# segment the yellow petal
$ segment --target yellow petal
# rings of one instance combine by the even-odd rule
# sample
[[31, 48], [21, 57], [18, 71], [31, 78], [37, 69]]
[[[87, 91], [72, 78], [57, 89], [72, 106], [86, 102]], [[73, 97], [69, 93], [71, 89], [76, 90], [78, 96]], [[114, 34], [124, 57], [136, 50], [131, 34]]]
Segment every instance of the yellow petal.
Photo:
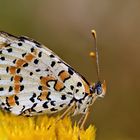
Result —
[[30, 117], [16, 116], [6, 113], [4, 113], [0, 112], [0, 140], [37, 140], [35, 139], [44, 140], [78, 140], [80, 137], [80, 140], [95, 140], [95, 127], [90, 125], [86, 130], [80, 130], [78, 126], [75, 124], [73, 127], [70, 118], [65, 117], [65, 118], [61, 120], [56, 123], [56, 121], [58, 117], [48, 117], [45, 115], [34, 117]]

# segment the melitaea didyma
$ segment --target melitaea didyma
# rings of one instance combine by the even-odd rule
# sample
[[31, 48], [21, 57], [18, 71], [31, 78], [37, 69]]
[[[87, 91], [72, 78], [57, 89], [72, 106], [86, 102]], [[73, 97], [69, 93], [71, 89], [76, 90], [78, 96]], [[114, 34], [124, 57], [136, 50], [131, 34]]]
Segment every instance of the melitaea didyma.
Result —
[[[49, 49], [43, 45], [34, 40], [27, 37], [17, 37], [2, 31], [0, 33], [0, 107], [5, 110], [17, 115], [23, 115], [30, 116], [42, 114], [47, 113], [45, 114], [55, 113], [60, 111], [66, 108], [66, 110], [62, 116], [70, 112], [74, 114], [84, 114], [80, 121], [82, 127], [89, 113], [89, 108], [93, 103], [97, 97], [101, 97], [105, 95], [106, 89], [105, 82], [101, 83], [99, 79], [93, 86], [88, 83], [83, 76], [82, 76]], [[99, 75], [98, 57], [97, 46], [96, 51], [97, 72]], [[96, 35], [93, 29], [92, 33], [96, 41]]]

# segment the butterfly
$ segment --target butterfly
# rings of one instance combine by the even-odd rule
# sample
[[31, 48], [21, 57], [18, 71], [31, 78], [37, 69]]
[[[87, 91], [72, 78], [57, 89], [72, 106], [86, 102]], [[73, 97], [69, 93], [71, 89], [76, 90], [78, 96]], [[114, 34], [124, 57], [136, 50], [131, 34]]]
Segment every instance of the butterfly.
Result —
[[[74, 115], [79, 114], [83, 115], [80, 120], [81, 127], [83, 127], [88, 115], [90, 111], [90, 107], [93, 103], [98, 97], [103, 97], [106, 92], [106, 87], [105, 80], [103, 83], [99, 80], [94, 84], [90, 84], [86, 79], [60, 58], [53, 52], [45, 46], [41, 44], [34, 40], [24, 36], [17, 37], [6, 32], [0, 31], [0, 108], [5, 111], [11, 112], [12, 114], [19, 115], [31, 116], [43, 114], [49, 114], [58, 112], [62, 110], [66, 109], [62, 116], [70, 113]], [[98, 78], [99, 76], [99, 70], [98, 53], [96, 45], [95, 45], [97, 69]], [[92, 29], [92, 34], [96, 41], [96, 32]]]

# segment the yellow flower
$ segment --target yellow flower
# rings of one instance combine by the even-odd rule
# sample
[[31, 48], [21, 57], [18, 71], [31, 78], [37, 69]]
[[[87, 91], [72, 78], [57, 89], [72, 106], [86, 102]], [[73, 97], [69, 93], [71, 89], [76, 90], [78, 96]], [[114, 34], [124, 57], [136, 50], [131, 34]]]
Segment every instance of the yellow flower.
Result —
[[[40, 116], [36, 117], [31, 117], [15, 116], [5, 113], [0, 112], [0, 140], [44, 140], [95, 140], [95, 127], [90, 125], [86, 130], [79, 130], [79, 127], [75, 124], [76, 125], [72, 126], [72, 123], [70, 119], [66, 117], [56, 123], [56, 117], [50, 117], [50, 118], [45, 115]], [[48, 128], [49, 126], [49, 130]]]

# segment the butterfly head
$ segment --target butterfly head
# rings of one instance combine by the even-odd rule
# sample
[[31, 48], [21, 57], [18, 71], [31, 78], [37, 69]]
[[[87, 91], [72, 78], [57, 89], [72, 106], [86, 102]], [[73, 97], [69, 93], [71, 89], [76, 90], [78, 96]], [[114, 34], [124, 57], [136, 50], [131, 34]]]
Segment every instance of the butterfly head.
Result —
[[94, 96], [103, 98], [105, 96], [106, 92], [106, 84], [105, 79], [103, 82], [97, 81], [99, 82], [95, 83], [92, 85], [91, 86], [90, 90], [92, 95]]

